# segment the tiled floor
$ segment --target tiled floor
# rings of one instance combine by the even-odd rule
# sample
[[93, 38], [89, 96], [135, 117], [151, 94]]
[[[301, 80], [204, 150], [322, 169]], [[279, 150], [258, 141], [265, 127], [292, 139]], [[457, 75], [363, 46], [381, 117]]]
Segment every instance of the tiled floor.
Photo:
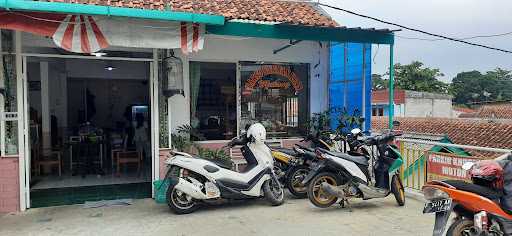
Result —
[[31, 190], [30, 196], [31, 200], [31, 207], [33, 208], [64, 205], [81, 204], [87, 201], [94, 201], [118, 199], [139, 199], [151, 197], [151, 182], [144, 182], [142, 183], [119, 184], [79, 187], [55, 188], [47, 189]]
[[105, 175], [101, 176], [97, 175], [89, 175], [84, 178], [80, 176], [70, 176], [70, 175], [58, 177], [59, 176], [49, 176], [43, 177], [35, 181], [35, 182], [31, 188], [33, 190], [56, 188], [81, 187], [86, 186], [109, 185], [120, 184], [134, 183], [149, 182], [151, 181], [151, 174], [145, 174], [140, 176], [140, 177], [135, 174], [132, 175], [124, 174], [118, 177], [114, 175]]

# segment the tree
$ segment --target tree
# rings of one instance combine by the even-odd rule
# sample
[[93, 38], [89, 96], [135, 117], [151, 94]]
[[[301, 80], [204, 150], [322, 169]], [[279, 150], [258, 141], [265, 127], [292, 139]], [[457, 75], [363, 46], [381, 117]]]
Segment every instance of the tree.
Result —
[[388, 85], [389, 81], [383, 78], [383, 76], [379, 74], [372, 74], [372, 90], [380, 90], [388, 88]]
[[497, 67], [494, 71], [489, 71], [484, 74], [478, 71], [461, 72], [452, 80], [452, 84], [450, 86], [450, 91], [454, 96], [454, 102], [458, 104], [467, 104], [494, 101], [505, 101], [512, 100], [512, 72]]
[[403, 65], [398, 63], [394, 65], [395, 71], [395, 84], [396, 88], [408, 90], [428, 92], [441, 93], [448, 93], [449, 85], [437, 79], [438, 77], [443, 76], [439, 69], [435, 69], [424, 67], [424, 63], [417, 61], [413, 61], [411, 64]]

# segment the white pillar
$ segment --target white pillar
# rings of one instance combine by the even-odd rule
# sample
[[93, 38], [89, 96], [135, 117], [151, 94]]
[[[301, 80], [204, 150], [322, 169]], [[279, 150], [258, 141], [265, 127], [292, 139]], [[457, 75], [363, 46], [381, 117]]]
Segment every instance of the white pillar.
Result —
[[43, 152], [45, 152], [51, 148], [51, 141], [50, 116], [51, 118], [50, 112], [49, 75], [48, 71], [49, 67], [48, 62], [41, 61], [40, 64], [41, 91], [41, 105], [42, 109], [41, 113], [42, 121], [42, 144]]

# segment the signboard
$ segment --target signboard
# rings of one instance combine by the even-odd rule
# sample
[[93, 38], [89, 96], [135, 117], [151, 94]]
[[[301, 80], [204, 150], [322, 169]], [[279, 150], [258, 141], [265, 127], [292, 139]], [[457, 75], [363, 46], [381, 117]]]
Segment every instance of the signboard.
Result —
[[461, 156], [453, 154], [447, 153], [429, 152], [427, 162], [427, 181], [452, 179], [457, 180], [463, 180], [470, 181], [469, 173], [465, 170], [462, 169], [462, 165], [467, 162], [474, 162], [482, 159], [466, 156]]
[[[280, 65], [265, 65], [260, 68], [254, 72], [246, 82], [243, 94], [247, 95], [251, 93], [252, 90], [256, 88], [267, 89], [287, 89], [291, 87], [297, 92], [301, 91], [304, 88], [302, 83], [296, 74], [288, 67]], [[284, 78], [279, 80], [279, 77]]]

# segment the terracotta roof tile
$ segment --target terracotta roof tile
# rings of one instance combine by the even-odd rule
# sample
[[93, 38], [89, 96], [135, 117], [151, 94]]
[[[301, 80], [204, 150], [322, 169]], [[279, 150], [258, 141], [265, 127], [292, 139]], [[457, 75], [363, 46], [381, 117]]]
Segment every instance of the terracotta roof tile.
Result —
[[512, 103], [510, 102], [506, 102], [508, 103], [490, 104], [483, 105], [474, 113], [466, 114], [462, 117], [467, 118], [471, 118], [492, 119], [512, 119]]
[[339, 25], [328, 16], [324, 14], [311, 3], [297, 1], [273, 0], [41, 0], [39, 1], [60, 2], [110, 6], [135, 8], [165, 10], [167, 9], [179, 12], [187, 12], [207, 14], [223, 15], [227, 20], [238, 19], [260, 21], [276, 22], [299, 25], [330, 27], [335, 27]]
[[[395, 119], [400, 121], [400, 130], [407, 132], [428, 134], [445, 135], [455, 143], [458, 144], [497, 148], [512, 149], [512, 122], [503, 122], [499, 123], [482, 120], [468, 119], [433, 118], [422, 118], [396, 117]], [[377, 131], [387, 130], [388, 121], [387, 117], [372, 117], [372, 130]], [[472, 153], [482, 155], [482, 152], [473, 152], [469, 150]]]

